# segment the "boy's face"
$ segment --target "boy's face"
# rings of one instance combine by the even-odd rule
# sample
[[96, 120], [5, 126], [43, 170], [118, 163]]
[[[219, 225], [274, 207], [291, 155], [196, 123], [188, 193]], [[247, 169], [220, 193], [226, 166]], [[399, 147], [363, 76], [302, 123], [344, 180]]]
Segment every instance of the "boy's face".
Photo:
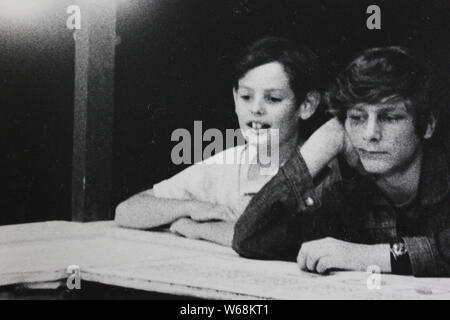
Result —
[[296, 106], [294, 94], [289, 85], [289, 79], [282, 65], [277, 62], [272, 62], [254, 68], [250, 70], [239, 80], [238, 87], [233, 91], [235, 104], [235, 110], [238, 117], [240, 128], [249, 143], [253, 144], [257, 143], [261, 144], [266, 142], [268, 138], [268, 130], [259, 130], [262, 129], [278, 129], [279, 137], [279, 144], [282, 144], [298, 133], [298, 122], [300, 115], [299, 108]]
[[345, 123], [345, 128], [355, 149], [359, 155], [365, 170], [369, 173], [384, 175], [389, 175], [401, 172], [401, 170], [407, 168], [416, 158], [421, 153], [422, 138], [418, 136], [415, 129], [413, 116], [406, 107], [404, 102], [396, 102], [392, 103], [382, 103], [373, 105], [363, 104], [356, 105], [347, 111], [347, 117]]

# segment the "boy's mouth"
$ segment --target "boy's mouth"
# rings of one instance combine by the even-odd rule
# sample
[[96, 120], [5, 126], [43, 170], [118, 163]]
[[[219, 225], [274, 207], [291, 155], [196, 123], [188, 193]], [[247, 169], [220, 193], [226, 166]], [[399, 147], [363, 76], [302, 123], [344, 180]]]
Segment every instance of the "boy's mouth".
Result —
[[256, 121], [249, 121], [248, 123], [247, 121], [247, 126], [252, 129], [255, 130], [265, 129], [269, 129], [271, 126], [267, 123]]
[[369, 159], [374, 159], [372, 160], [378, 159], [382, 159], [386, 157], [386, 156], [390, 154], [388, 152], [380, 151], [368, 150], [360, 148], [358, 148], [358, 151], [361, 157]]

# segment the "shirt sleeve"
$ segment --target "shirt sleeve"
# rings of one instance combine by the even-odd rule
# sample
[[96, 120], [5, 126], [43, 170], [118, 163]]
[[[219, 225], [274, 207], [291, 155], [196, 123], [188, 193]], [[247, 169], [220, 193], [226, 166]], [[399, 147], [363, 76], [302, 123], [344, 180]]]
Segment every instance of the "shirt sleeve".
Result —
[[[438, 230], [430, 230], [433, 232], [419, 236], [407, 237], [403, 237], [409, 256], [413, 275], [417, 277], [450, 277], [450, 226], [448, 226], [450, 213], [450, 196], [447, 191], [445, 198], [441, 199], [443, 202], [441, 207], [440, 205], [441, 214], [447, 218], [441, 220]], [[443, 158], [446, 159], [442, 167], [433, 168], [432, 176], [442, 175], [442, 177], [447, 177], [447, 184], [450, 179], [449, 175], [450, 173], [450, 140], [447, 140], [444, 146], [439, 145], [438, 148], [445, 151], [441, 154], [446, 156]], [[444, 168], [446, 170], [438, 170]]]
[[211, 165], [201, 162], [191, 166], [171, 177], [158, 183], [153, 186], [153, 192], [156, 197], [165, 198], [184, 200], [196, 200], [205, 201], [208, 196], [207, 192], [210, 186], [210, 182], [215, 179], [210, 175], [214, 175], [214, 170], [210, 170]]
[[409, 255], [413, 275], [417, 277], [446, 277], [450, 276], [450, 229], [446, 229], [442, 231], [430, 236], [406, 237], [403, 238]]
[[[253, 197], [243, 214], [236, 222], [232, 246], [235, 251], [241, 255], [249, 258], [268, 259], [277, 259], [295, 261], [302, 242], [314, 238], [315, 226], [319, 224], [328, 228], [331, 233], [333, 223], [324, 221], [333, 214], [325, 215], [318, 214], [322, 205], [321, 198], [316, 192], [316, 182], [312, 178], [300, 153], [297, 151], [259, 193]], [[329, 179], [325, 179], [326, 183], [331, 183]]]

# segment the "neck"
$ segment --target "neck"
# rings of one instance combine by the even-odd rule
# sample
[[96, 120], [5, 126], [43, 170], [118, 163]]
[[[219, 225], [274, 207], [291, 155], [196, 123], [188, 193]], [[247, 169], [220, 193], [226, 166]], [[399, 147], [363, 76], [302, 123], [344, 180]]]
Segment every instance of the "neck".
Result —
[[293, 152], [297, 149], [301, 141], [298, 135], [294, 135], [293, 137], [279, 146], [279, 156], [280, 164], [284, 164], [291, 156]]
[[[268, 147], [271, 152], [278, 148], [278, 152], [270, 153], [269, 154], [273, 161], [278, 161], [281, 167], [291, 156], [298, 146], [300, 142], [300, 139], [298, 135], [294, 135], [288, 140], [283, 142], [283, 143], [271, 146]], [[260, 157], [267, 157], [268, 151], [263, 148], [257, 148]], [[278, 156], [278, 159], [273, 158]]]
[[416, 195], [418, 191], [420, 178], [423, 153], [422, 149], [420, 149], [417, 154], [408, 165], [392, 173], [389, 173], [381, 176], [375, 177], [375, 182], [388, 197], [396, 204], [410, 203]]
[[[283, 142], [282, 145], [277, 146], [273, 146], [272, 149], [279, 148], [277, 153], [273, 154], [270, 154], [271, 159], [270, 166], [274, 164], [280, 167], [287, 161], [298, 146], [300, 142], [300, 138], [296, 135], [287, 141]], [[263, 165], [257, 163], [250, 166], [250, 171], [249, 176], [253, 176], [255, 175], [259, 176], [261, 168], [266, 167], [264, 164], [267, 164], [267, 150], [262, 149], [258, 148], [257, 150], [259, 159], [263, 159]], [[275, 159], [276, 156], [279, 159]]]

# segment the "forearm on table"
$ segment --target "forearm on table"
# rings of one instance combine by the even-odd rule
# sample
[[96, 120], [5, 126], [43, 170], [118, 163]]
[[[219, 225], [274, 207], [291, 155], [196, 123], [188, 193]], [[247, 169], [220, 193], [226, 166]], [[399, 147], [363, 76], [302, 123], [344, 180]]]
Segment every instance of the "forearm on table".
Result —
[[119, 226], [142, 229], [146, 229], [156, 227], [170, 223], [182, 217], [189, 217], [191, 213], [195, 211], [197, 207], [201, 205], [200, 201], [192, 200], [181, 200], [175, 199], [159, 198], [153, 195], [152, 192], [142, 192], [121, 203], [116, 209], [115, 221]]
[[234, 229], [235, 222], [227, 221], [215, 221], [213, 222], [208, 222], [198, 223], [197, 227], [198, 229], [198, 235], [200, 239], [209, 241], [220, 244], [226, 246], [231, 247], [233, 237]]
[[391, 273], [391, 269], [390, 250], [390, 244], [386, 243], [387, 244], [378, 244], [372, 245], [372, 249], [369, 254], [371, 255], [370, 258], [371, 263], [369, 264], [371, 265], [379, 267], [381, 272], [384, 273]]
[[[290, 203], [284, 203], [274, 199], [268, 199], [263, 194], [255, 196], [250, 205], [236, 223], [233, 238], [232, 246], [235, 251], [242, 256], [249, 258], [264, 259], [272, 259], [293, 260], [299, 248], [297, 239], [301, 237], [298, 230], [294, 227], [298, 224], [295, 207]], [[294, 228], [298, 231], [293, 232]]]

